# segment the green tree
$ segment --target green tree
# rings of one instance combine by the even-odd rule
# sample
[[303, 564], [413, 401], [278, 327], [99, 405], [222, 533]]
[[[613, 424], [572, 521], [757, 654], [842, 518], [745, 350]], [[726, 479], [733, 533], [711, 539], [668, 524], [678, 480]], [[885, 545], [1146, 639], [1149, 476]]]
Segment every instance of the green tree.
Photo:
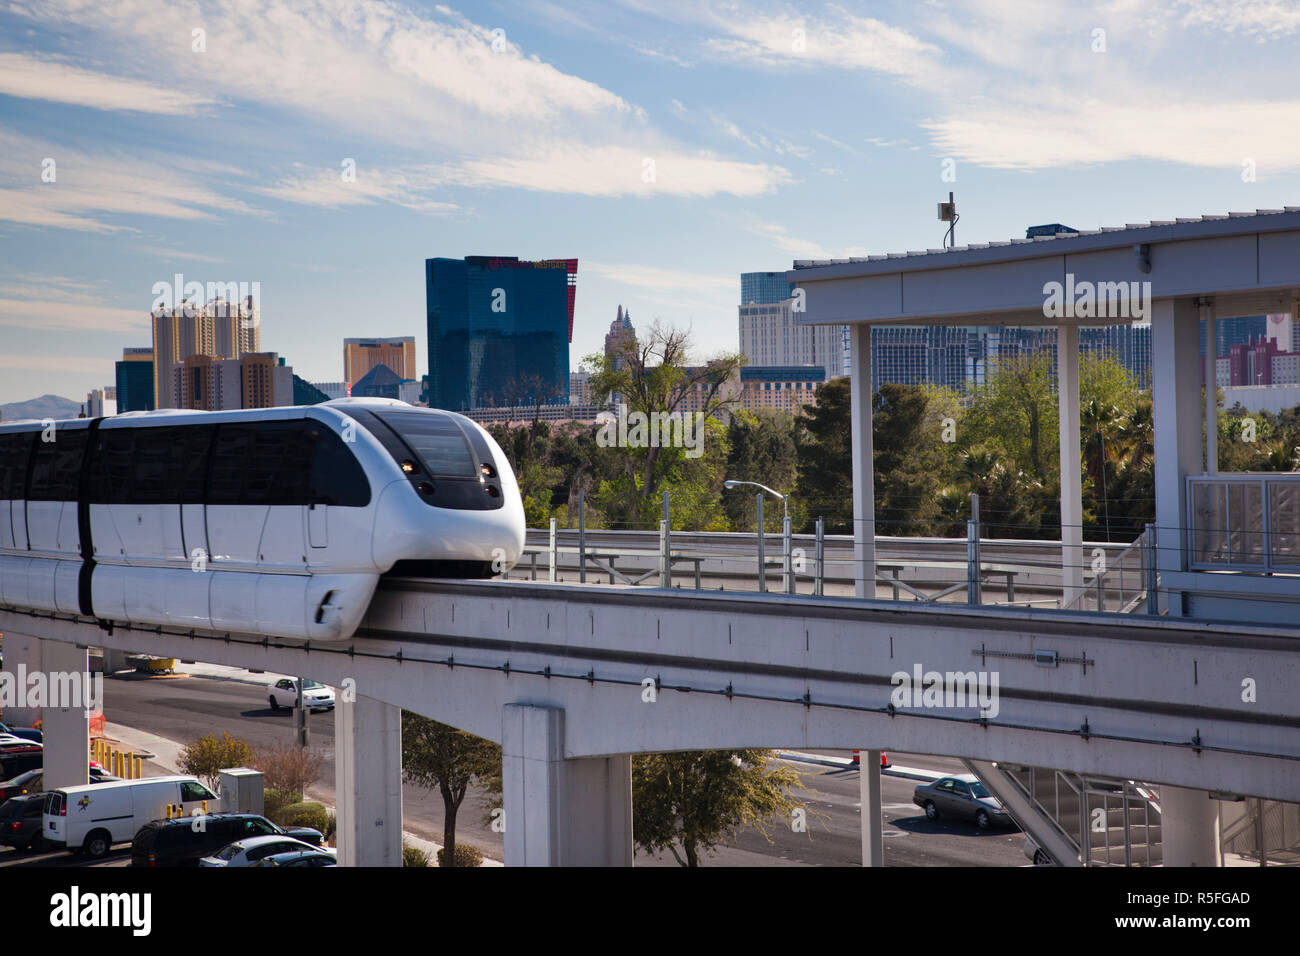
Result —
[[456, 825], [457, 815], [471, 784], [499, 776], [502, 758], [500, 745], [403, 709], [402, 722], [403, 775], [407, 781], [429, 789], [438, 789], [444, 801], [444, 858], [456, 863]]
[[[649, 416], [689, 415], [687, 406], [703, 413], [705, 419], [718, 418], [735, 403], [726, 386], [734, 379], [744, 360], [740, 354], [726, 354], [699, 365], [692, 363], [690, 332], [655, 323], [642, 340], [627, 338], [620, 349], [608, 356], [598, 353], [583, 359], [592, 372], [590, 388], [597, 403], [618, 395], [630, 415], [637, 412]], [[602, 511], [632, 526], [651, 526], [663, 484], [685, 475], [698, 484], [697, 459], [687, 455], [687, 449], [647, 442], [645, 446], [611, 449], [604, 462], [616, 462], [618, 474], [606, 476], [600, 494]], [[709, 456], [708, 438], [719, 433], [705, 431], [703, 454]]]
[[[724, 476], [729, 479], [759, 482], [787, 495], [794, 491], [796, 466], [793, 418], [785, 412], [771, 410], [749, 411], [739, 411], [733, 418], [728, 431], [729, 448]], [[755, 489], [743, 487], [723, 494], [725, 512], [730, 530], [753, 531], [756, 525]], [[765, 526], [772, 531], [780, 531], [781, 509], [775, 501], [770, 508], [765, 504]]]
[[934, 412], [944, 410], [937, 400], [931, 410], [932, 395], [918, 386], [885, 383], [873, 397], [873, 454], [875, 474], [875, 502], [876, 534], [881, 535], [922, 535], [931, 533], [938, 514], [937, 499], [945, 464], [943, 415]]
[[804, 788], [796, 770], [785, 766], [772, 766], [773, 751], [751, 749], [734, 751], [697, 751], [633, 756], [634, 842], [648, 854], [669, 850], [681, 866], [698, 867], [702, 853], [712, 851], [723, 838], [751, 826], [767, 837], [767, 826], [776, 819], [787, 821], [798, 804], [791, 798], [791, 790]]
[[797, 454], [796, 500], [803, 518], [801, 532], [810, 534], [814, 529], [817, 516], [824, 517], [826, 534], [853, 534], [850, 380], [846, 378], [837, 378], [824, 383], [815, 391], [816, 405], [804, 406], [796, 420], [794, 437]]
[[224, 733], [219, 737], [209, 734], [195, 740], [183, 748], [179, 757], [178, 766], [182, 773], [202, 778], [210, 789], [217, 790], [220, 770], [245, 766], [249, 763], [251, 752], [249, 745], [242, 739]]

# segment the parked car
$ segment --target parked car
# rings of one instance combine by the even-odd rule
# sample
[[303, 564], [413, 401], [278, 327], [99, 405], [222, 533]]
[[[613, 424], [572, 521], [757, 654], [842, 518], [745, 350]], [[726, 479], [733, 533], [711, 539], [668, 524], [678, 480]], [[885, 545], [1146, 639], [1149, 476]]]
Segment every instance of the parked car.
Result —
[[293, 867], [324, 867], [337, 865], [337, 859], [332, 853], [319, 850], [302, 850], [272, 854], [250, 865], [266, 867], [270, 866]]
[[247, 813], [211, 813], [202, 818], [200, 827], [194, 818], [174, 818], [170, 820], [156, 820], [146, 824], [137, 832], [132, 843], [131, 865], [139, 867], [162, 867], [197, 866], [200, 860], [237, 841], [260, 836], [276, 836], [292, 838], [314, 846], [323, 844], [323, 834], [312, 828], [283, 828], [259, 815]]
[[924, 809], [927, 817], [932, 820], [942, 817], [950, 817], [973, 820], [980, 829], [989, 829], [994, 826], [1016, 827], [1015, 823], [996, 798], [992, 796], [974, 773], [944, 777], [931, 783], [919, 785], [914, 790], [913, 802]]
[[[303, 694], [304, 706], [309, 710], [333, 709], [335, 705], [334, 693], [332, 689], [316, 681], [303, 680]], [[293, 709], [297, 707], [297, 688], [295, 680], [284, 678], [269, 686], [269, 699], [271, 708], [274, 712], [282, 707]]]
[[[299, 840], [286, 836], [257, 836], [233, 842], [216, 853], [201, 859], [199, 865], [203, 867], [248, 867], [261, 860], [273, 855], [292, 852], [318, 849]], [[323, 852], [333, 855], [334, 851], [327, 848]]]
[[114, 843], [130, 842], [145, 823], [167, 817], [167, 806], [180, 807], [179, 815], [186, 816], [210, 802], [215, 807], [218, 797], [193, 776], [176, 775], [55, 789], [46, 794], [43, 833], [48, 842], [74, 852], [81, 850], [93, 857], [103, 857]]
[[42, 809], [45, 795], [37, 793], [17, 796], [0, 803], [0, 844], [20, 849], [40, 850], [45, 846], [42, 834]]
[[43, 764], [43, 744], [8, 734], [0, 734], [0, 778], [9, 778], [33, 769], [39, 769]]
[[0, 721], [0, 734], [6, 734], [40, 743], [43, 742], [43, 731], [37, 728], [23, 727], [12, 727]]
[[[24, 772], [5, 782], [0, 784], [0, 801], [31, 793], [34, 794], [43, 792], [43, 770], [39, 768]], [[112, 782], [121, 779], [106, 772], [96, 764], [92, 763], [88, 769], [88, 783]]]

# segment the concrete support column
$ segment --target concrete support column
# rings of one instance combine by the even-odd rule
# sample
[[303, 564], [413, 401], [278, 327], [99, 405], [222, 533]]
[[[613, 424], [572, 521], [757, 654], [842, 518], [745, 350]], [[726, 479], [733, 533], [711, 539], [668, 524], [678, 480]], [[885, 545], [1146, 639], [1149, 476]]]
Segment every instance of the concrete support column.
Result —
[[[1186, 570], [1187, 539], [1186, 526], [1186, 477], [1202, 473], [1202, 422], [1198, 308], [1192, 299], [1161, 299], [1152, 304], [1152, 359], [1156, 517], [1158, 548], [1157, 567], [1163, 573]], [[1182, 593], [1162, 591], [1161, 608], [1173, 616], [1184, 616]]]
[[564, 711], [557, 708], [526, 704], [507, 704], [503, 713], [503, 783], [505, 862], [507, 866], [629, 866], [633, 865], [631, 759], [628, 755], [575, 759], [564, 759]]
[[[87, 699], [90, 689], [84, 682], [88, 677], [88, 650], [69, 643], [42, 640], [41, 654], [42, 670], [47, 682], [47, 706], [42, 708], [44, 790], [50, 790], [61, 787], [87, 785], [88, 779], [89, 744]], [[81, 687], [81, 693], [70, 693], [71, 689]]]
[[883, 867], [882, 791], [880, 775], [881, 751], [861, 750], [860, 755], [860, 797], [863, 867]]
[[335, 748], [338, 863], [345, 866], [402, 866], [401, 708], [371, 698], [337, 694]]
[[1162, 858], [1165, 867], [1217, 867], [1222, 865], [1220, 854], [1220, 831], [1218, 802], [1205, 791], [1163, 786], [1160, 791]]
[[1081, 457], [1078, 328], [1072, 325], [1061, 325], [1057, 331], [1059, 447], [1060, 465], [1060, 514], [1062, 542], [1062, 605], [1066, 606], [1080, 594], [1083, 588], [1082, 475]]
[[1217, 427], [1218, 423], [1217, 400], [1217, 372], [1216, 311], [1212, 301], [1204, 305], [1206, 348], [1204, 360], [1205, 440], [1205, 473], [1210, 475], [1217, 474], [1218, 463]]
[[12, 675], [13, 685], [19, 698], [18, 705], [3, 708], [3, 721], [13, 726], [31, 726], [42, 718], [41, 708], [37, 706], [27, 706], [24, 702], [27, 675], [43, 672], [41, 648], [44, 643], [38, 638], [15, 632], [7, 632], [3, 634], [4, 671]]
[[110, 675], [127, 668], [127, 652], [109, 648], [103, 650], [104, 671], [105, 675]]
[[875, 580], [875, 530], [872, 413], [871, 330], [869, 324], [850, 325], [851, 345], [851, 440], [854, 528], [855, 595], [860, 598], [874, 598], [876, 593]]

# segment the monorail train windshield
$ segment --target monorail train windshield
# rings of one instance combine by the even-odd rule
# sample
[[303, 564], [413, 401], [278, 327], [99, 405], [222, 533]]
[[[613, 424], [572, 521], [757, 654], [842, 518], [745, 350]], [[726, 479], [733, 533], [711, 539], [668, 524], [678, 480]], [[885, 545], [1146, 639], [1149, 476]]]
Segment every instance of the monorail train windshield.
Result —
[[478, 473], [471, 447], [464, 434], [454, 421], [441, 415], [380, 411], [377, 416], [396, 431], [419, 457], [427, 471], [436, 477], [478, 478]]

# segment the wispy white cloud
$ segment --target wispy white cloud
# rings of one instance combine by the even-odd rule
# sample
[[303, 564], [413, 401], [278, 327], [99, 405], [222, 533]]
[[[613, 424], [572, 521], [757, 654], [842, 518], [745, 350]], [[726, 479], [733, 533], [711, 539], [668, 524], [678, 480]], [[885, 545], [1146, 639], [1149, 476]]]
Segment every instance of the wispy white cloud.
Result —
[[642, 264], [615, 264], [584, 260], [581, 264], [582, 269], [597, 276], [639, 289], [669, 289], [685, 292], [711, 295], [737, 292], [737, 280], [730, 277], [650, 266]]
[[[121, 61], [148, 61], [159, 79], [180, 88], [202, 88], [233, 102], [249, 102], [305, 114], [340, 129], [429, 155], [429, 146], [441, 151], [446, 182], [479, 187], [508, 186], [598, 196], [752, 194], [769, 191], [789, 179], [779, 166], [738, 163], [679, 144], [652, 127], [644, 110], [596, 83], [564, 71], [523, 50], [510, 35], [476, 23], [443, 5], [422, 11], [384, 0], [308, 0], [288, 6], [265, 0], [240, 0], [204, 9], [202, 17], [189, 5], [163, 0], [135, 0], [128, 4], [103, 4], [89, 0], [31, 0], [14, 11], [36, 21], [65, 27], [76, 23]], [[336, 188], [327, 175], [291, 175], [260, 191], [289, 201], [339, 207], [384, 199], [436, 213], [450, 210], [444, 200], [425, 196], [423, 187], [398, 183], [402, 172], [390, 163], [387, 181], [356, 182], [352, 190]], [[158, 57], [154, 51], [172, 46], [199, 21], [206, 31], [207, 51]], [[641, 181], [641, 157], [653, 157], [658, 165], [658, 185]], [[404, 175], [418, 178], [420, 170], [412, 167]]]
[[751, 231], [767, 238], [779, 249], [797, 259], [825, 259], [867, 255], [865, 247], [853, 246], [837, 251], [830, 251], [816, 241], [804, 239], [787, 234], [785, 227], [779, 223], [765, 222], [755, 222], [749, 226]]
[[641, 149], [619, 146], [584, 148], [578, 145], [558, 145], [517, 158], [473, 159], [443, 170], [448, 181], [469, 186], [501, 186], [603, 197], [664, 195], [680, 197], [704, 197], [724, 193], [740, 196], [762, 195], [791, 180], [790, 174], [780, 166], [732, 161], [708, 152], [690, 153], [650, 146]]
[[350, 170], [351, 178], [346, 178], [344, 169], [308, 169], [297, 163], [295, 172], [269, 187], [254, 187], [255, 192], [298, 204], [335, 208], [385, 201], [418, 211], [430, 213], [449, 213], [461, 208], [455, 203], [430, 199], [428, 193], [440, 187], [443, 181], [436, 170], [426, 167], [403, 169], [374, 169], [357, 165]]
[[208, 98], [143, 81], [85, 69], [52, 57], [42, 57], [20, 53], [0, 53], [0, 94], [21, 98], [67, 103], [102, 110], [178, 115], [191, 114], [215, 101]]
[[1181, 22], [1190, 26], [1206, 27], [1226, 33], [1241, 33], [1248, 36], [1279, 37], [1292, 35], [1300, 30], [1300, 8], [1291, 0], [1174, 0], [1175, 8], [1182, 13]]
[[0, 325], [42, 331], [110, 331], [136, 332], [149, 329], [148, 309], [124, 309], [106, 303], [97, 284], [55, 275], [46, 276], [30, 275], [17, 279], [0, 279]]
[[48, 372], [64, 374], [69, 373], [96, 374], [111, 378], [114, 370], [114, 359], [101, 356], [89, 356], [54, 354], [24, 354], [0, 353], [0, 368], [12, 370]]
[[0, 127], [0, 219], [32, 226], [45, 226], [104, 233], [136, 230], [132, 227], [106, 220], [111, 216], [153, 216], [181, 220], [216, 219], [219, 213], [259, 214], [257, 210], [237, 199], [226, 196], [160, 163], [110, 154], [89, 153], [34, 139]]
[[861, 17], [835, 4], [826, 4], [821, 14], [813, 17], [786, 12], [762, 12], [731, 4], [709, 7], [706, 18], [708, 26], [722, 34], [708, 38], [707, 47], [721, 57], [767, 66], [814, 69], [829, 67], [864, 70], [906, 77], [917, 77], [933, 67], [935, 59], [942, 56], [942, 50], [909, 31], [870, 17]]
[[653, 48], [633, 42], [631, 49], [644, 56], [655, 59], [663, 60], [684, 68], [691, 68], [695, 66], [694, 62], [685, 59], [669, 51]]
[[137, 247], [139, 251], [165, 259], [178, 259], [190, 261], [198, 261], [218, 263], [226, 263], [231, 260], [207, 254], [184, 251], [164, 246], [145, 245]]

